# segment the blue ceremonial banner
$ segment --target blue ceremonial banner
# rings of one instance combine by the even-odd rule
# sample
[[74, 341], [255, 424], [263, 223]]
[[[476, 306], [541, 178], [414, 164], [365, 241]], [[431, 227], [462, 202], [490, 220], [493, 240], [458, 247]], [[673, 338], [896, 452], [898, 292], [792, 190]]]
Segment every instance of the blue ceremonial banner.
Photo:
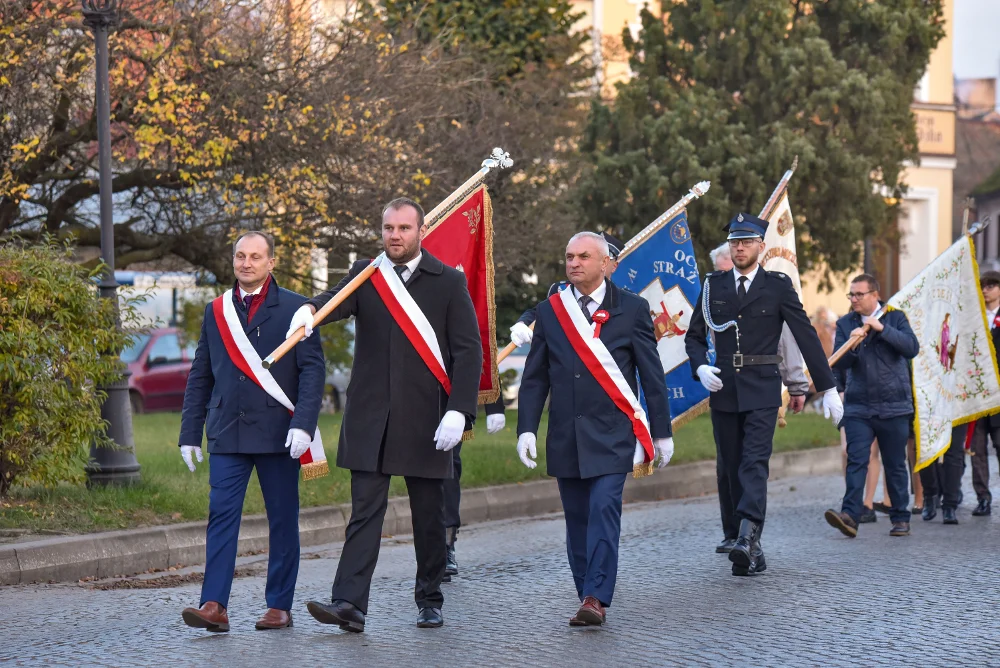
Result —
[[635, 245], [628, 244], [612, 279], [621, 288], [643, 296], [650, 305], [659, 354], [665, 373], [672, 419], [675, 423], [710, 396], [701, 383], [693, 378], [684, 343], [685, 337], [700, 291], [700, 281], [685, 209]]

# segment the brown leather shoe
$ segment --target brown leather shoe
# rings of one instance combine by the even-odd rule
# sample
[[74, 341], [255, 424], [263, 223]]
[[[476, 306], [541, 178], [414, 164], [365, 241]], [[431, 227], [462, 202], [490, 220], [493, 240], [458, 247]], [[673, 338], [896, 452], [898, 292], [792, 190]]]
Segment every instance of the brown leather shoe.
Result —
[[271, 630], [292, 627], [293, 625], [290, 611], [269, 608], [266, 612], [256, 623], [256, 630]]
[[606, 620], [606, 614], [604, 606], [594, 596], [587, 596], [574, 617], [570, 619], [570, 626], [599, 626], [604, 624]]
[[204, 629], [211, 632], [228, 632], [230, 628], [227, 610], [218, 603], [213, 601], [208, 601], [198, 609], [190, 607], [183, 610], [182, 615], [183, 620], [189, 627]]

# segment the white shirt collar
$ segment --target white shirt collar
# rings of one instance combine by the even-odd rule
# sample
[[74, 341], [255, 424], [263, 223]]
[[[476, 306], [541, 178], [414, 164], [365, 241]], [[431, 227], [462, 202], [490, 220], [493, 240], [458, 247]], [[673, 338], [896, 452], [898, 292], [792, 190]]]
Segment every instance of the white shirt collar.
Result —
[[266, 282], [262, 284], [252, 292], [248, 293], [243, 290], [241, 286], [238, 288], [240, 297], [242, 299], [249, 295], [256, 295], [260, 293], [263, 287]]
[[[760, 268], [760, 264], [758, 263], [751, 272], [745, 275], [747, 279], [746, 288], [748, 291]], [[732, 272], [734, 276], [734, 279], [737, 289], [739, 288], [739, 279], [742, 275], [734, 265]]]
[[987, 314], [988, 326], [992, 330], [994, 321], [997, 315], [1000, 310], [1000, 306], [997, 309], [987, 310]]
[[[412, 275], [419, 263], [422, 257], [422, 250], [412, 259], [404, 265], [410, 273]], [[401, 266], [395, 263], [394, 263], [394, 266]]]
[[[592, 304], [594, 307], [594, 312], [602, 304], [606, 295], [607, 289], [606, 281], [602, 281], [600, 285], [588, 296], [593, 300]], [[578, 301], [582, 294], [575, 286], [572, 286], [573, 294]]]

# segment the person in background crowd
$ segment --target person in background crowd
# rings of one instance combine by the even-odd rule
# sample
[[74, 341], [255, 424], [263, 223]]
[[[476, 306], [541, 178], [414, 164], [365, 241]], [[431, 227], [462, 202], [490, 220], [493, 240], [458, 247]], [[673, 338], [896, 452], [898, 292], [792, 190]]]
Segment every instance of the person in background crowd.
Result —
[[837, 350], [852, 337], [862, 337], [861, 342], [833, 365], [847, 372], [843, 426], [846, 434], [848, 459], [845, 494], [840, 512], [830, 509], [824, 514], [827, 522], [848, 537], [856, 538], [862, 510], [862, 494], [873, 442], [877, 437], [886, 471], [889, 495], [892, 504], [890, 536], [908, 536], [910, 519], [906, 443], [914, 408], [908, 363], [919, 353], [919, 343], [902, 311], [888, 307], [879, 299], [879, 285], [874, 277], [863, 273], [852, 281], [849, 295], [853, 312], [838, 320], [835, 346]]

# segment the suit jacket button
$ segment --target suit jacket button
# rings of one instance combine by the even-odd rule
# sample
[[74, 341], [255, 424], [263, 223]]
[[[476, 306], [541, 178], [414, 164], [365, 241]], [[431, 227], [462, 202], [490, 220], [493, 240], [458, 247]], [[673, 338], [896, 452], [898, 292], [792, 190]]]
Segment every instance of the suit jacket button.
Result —
[[582, 419], [583, 415], [581, 414], [576, 415], [577, 419]]
[[581, 376], [581, 374], [577, 373], [573, 376], [577, 379], [579, 379]]
[[742, 315], [738, 315], [738, 319], [742, 319]]
[[245, 416], [245, 412], [240, 410], [239, 417], [243, 417]]
[[239, 378], [240, 381], [242, 382], [246, 380], [246, 377], [243, 375], [242, 374]]
[[740, 371], [740, 369], [738, 368], [734, 370], [737, 372], [735, 373], [739, 373]]

